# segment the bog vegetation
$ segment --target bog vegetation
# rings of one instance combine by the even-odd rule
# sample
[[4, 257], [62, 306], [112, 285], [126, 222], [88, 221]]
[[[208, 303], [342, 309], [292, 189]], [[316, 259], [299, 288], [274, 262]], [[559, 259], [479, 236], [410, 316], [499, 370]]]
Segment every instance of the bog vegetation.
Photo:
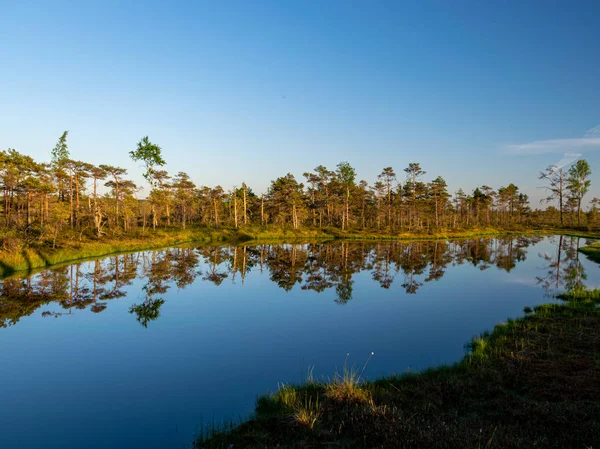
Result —
[[148, 190], [144, 197], [125, 169], [107, 164], [95, 165], [72, 158], [67, 144], [68, 132], [64, 131], [49, 155], [50, 162], [38, 161], [13, 149], [0, 151], [0, 182], [3, 197], [0, 242], [2, 250], [8, 252], [34, 245], [53, 249], [64, 241], [101, 240], [143, 233], [149, 228], [178, 228], [183, 230], [192, 225], [218, 228], [261, 227], [335, 229], [345, 232], [412, 233], [430, 233], [483, 227], [508, 229], [518, 227], [594, 226], [598, 221], [597, 198], [591, 199], [592, 207], [587, 213], [584, 198], [590, 187], [590, 166], [581, 159], [568, 170], [552, 166], [539, 175], [546, 183], [548, 208], [531, 210], [528, 196], [512, 183], [496, 188], [484, 185], [469, 193], [463, 191], [449, 192], [445, 180], [439, 175], [426, 180], [426, 171], [415, 161], [399, 172], [386, 166], [372, 184], [358, 178], [355, 169], [347, 162], [340, 162], [333, 171], [321, 165], [305, 175], [302, 183], [289, 173], [272, 181], [266, 192], [257, 194], [244, 181], [226, 190], [221, 186], [197, 186], [187, 173], [170, 174], [163, 169], [166, 163], [160, 147], [144, 137], [129, 154], [132, 159], [141, 163]]

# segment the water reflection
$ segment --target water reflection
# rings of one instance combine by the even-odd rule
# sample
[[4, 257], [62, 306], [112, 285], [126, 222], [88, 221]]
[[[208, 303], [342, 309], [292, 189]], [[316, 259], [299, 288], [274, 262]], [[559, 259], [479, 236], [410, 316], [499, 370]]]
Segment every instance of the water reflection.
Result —
[[[0, 281], [0, 327], [8, 327], [53, 301], [60, 305], [61, 312], [44, 311], [42, 316], [59, 317], [86, 308], [97, 314], [108, 308], [110, 302], [126, 296], [126, 288], [137, 279], [143, 280], [141, 300], [131, 305], [129, 311], [142, 326], [146, 327], [159, 317], [165, 294], [170, 288], [184, 289], [199, 280], [220, 286], [225, 281], [243, 284], [250, 271], [268, 272], [269, 279], [286, 292], [296, 288], [318, 292], [334, 289], [337, 303], [344, 304], [353, 299], [354, 278], [358, 273], [367, 272], [376, 285], [388, 290], [396, 282], [409, 294], [415, 294], [427, 283], [442, 279], [448, 266], [471, 265], [485, 271], [492, 267], [509, 272], [519, 263], [527, 259], [527, 247], [540, 241], [542, 237], [512, 237], [508, 238], [448, 241], [376, 242], [340, 242], [298, 245], [294, 244], [220, 247], [181, 247], [114, 256], [103, 259], [47, 270], [29, 277], [13, 277]], [[586, 277], [578, 252], [580, 238], [557, 236], [551, 238], [555, 248], [552, 253], [539, 253], [542, 274], [535, 279], [549, 296], [558, 290], [582, 287]]]
[[549, 296], [553, 295], [556, 291], [562, 288], [568, 291], [585, 287], [584, 282], [587, 278], [584, 267], [580, 260], [579, 255], [580, 239], [575, 237], [557, 236], [556, 239], [555, 251], [551, 253], [540, 253], [539, 257], [543, 259], [545, 263], [543, 267], [544, 275], [536, 277], [537, 283], [544, 289], [545, 293]]

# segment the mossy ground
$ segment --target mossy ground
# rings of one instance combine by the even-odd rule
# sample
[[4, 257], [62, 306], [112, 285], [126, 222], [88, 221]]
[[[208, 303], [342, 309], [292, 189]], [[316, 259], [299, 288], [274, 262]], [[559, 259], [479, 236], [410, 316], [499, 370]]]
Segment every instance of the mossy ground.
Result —
[[359, 448], [582, 448], [600, 447], [600, 290], [575, 292], [563, 296], [564, 303], [539, 306], [522, 318], [497, 326], [493, 332], [475, 339], [468, 345], [469, 353], [457, 364], [408, 375], [390, 377], [371, 382], [362, 382], [356, 371], [346, 371], [329, 383], [311, 381], [299, 386], [282, 386], [276, 393], [259, 398], [254, 417], [241, 425], [223, 430], [211, 429], [195, 442], [198, 448], [271, 448], [310, 448], [314, 447]]

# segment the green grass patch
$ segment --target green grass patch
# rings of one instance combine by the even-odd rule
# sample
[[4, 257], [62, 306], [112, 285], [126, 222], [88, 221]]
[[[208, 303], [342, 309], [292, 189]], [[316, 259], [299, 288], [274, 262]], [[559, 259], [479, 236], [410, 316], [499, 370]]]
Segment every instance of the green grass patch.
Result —
[[557, 295], [557, 298], [567, 301], [574, 302], [595, 303], [600, 302], [600, 289], [596, 288], [591, 290], [586, 288], [577, 288], [577, 289]]
[[589, 259], [595, 262], [600, 263], [600, 242], [596, 242], [588, 246], [580, 248], [579, 251], [586, 255]]

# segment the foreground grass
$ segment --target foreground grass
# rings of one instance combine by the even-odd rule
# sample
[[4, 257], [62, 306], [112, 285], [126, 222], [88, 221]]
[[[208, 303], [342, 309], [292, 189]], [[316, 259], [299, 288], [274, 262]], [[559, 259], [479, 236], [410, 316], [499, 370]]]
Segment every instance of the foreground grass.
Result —
[[469, 345], [469, 353], [463, 360], [452, 366], [433, 369], [421, 373], [391, 377], [372, 382], [361, 382], [360, 371], [346, 369], [331, 382], [310, 381], [300, 386], [281, 386], [278, 392], [259, 398], [254, 416], [250, 421], [221, 431], [213, 429], [195, 442], [197, 448], [266, 448], [353, 447], [376, 448], [400, 447], [409, 448], [587, 448], [600, 446], [600, 290], [588, 291], [581, 290], [561, 296], [565, 303], [543, 305], [527, 311], [524, 318], [496, 326], [493, 332], [474, 339]]

